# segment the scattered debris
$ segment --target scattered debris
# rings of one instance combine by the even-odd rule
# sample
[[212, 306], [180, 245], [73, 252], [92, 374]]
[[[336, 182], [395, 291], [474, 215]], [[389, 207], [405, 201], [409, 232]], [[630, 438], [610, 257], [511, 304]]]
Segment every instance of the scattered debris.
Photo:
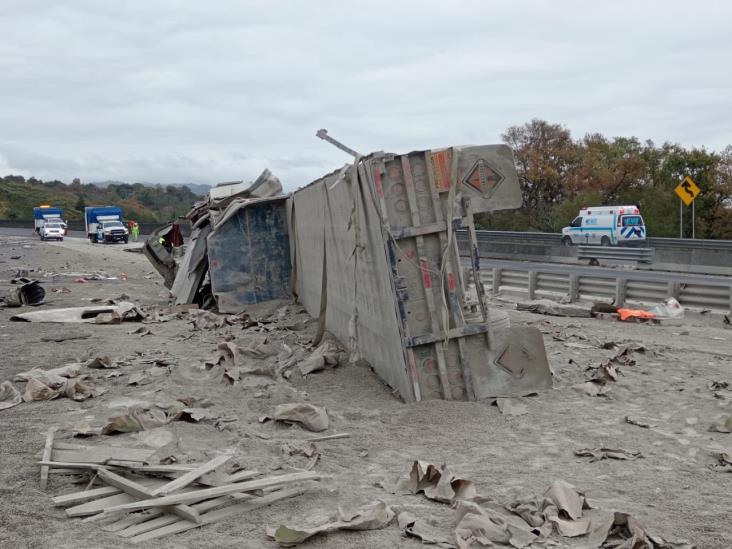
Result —
[[84, 364], [85, 367], [92, 369], [108, 369], [117, 368], [120, 366], [113, 362], [109, 356], [98, 356], [91, 359]]
[[338, 508], [337, 512], [319, 525], [299, 528], [281, 525], [277, 528], [267, 528], [267, 535], [282, 546], [288, 547], [296, 545], [316, 535], [341, 530], [374, 530], [386, 527], [393, 521], [395, 514], [392, 508], [381, 501], [377, 500], [352, 511]]
[[13, 307], [20, 307], [24, 305], [33, 306], [37, 306], [43, 304], [45, 299], [45, 291], [37, 280], [30, 280], [26, 278], [19, 278], [12, 281], [14, 283], [21, 283], [20, 287], [11, 289], [4, 297], [0, 297], [0, 306]]
[[644, 419], [632, 417], [625, 415], [625, 422], [629, 424], [637, 426], [643, 428], [648, 428], [655, 427], [656, 425]]
[[[322, 475], [306, 472], [259, 478], [259, 471], [245, 470], [221, 476], [221, 485], [208, 487], [208, 474], [217, 470], [231, 458], [231, 454], [224, 454], [205, 463], [180, 465], [146, 465], [155, 450], [144, 450], [110, 447], [89, 447], [53, 442], [52, 433], [48, 433], [53, 451], [47, 443], [41, 463], [42, 471], [65, 470], [95, 473], [95, 478], [103, 486], [54, 497], [53, 504], [65, 508], [67, 517], [87, 517], [86, 522], [110, 518], [114, 521], [104, 528], [134, 543], [145, 542], [210, 524], [231, 516], [244, 514], [257, 508], [305, 493], [305, 488], [297, 487], [299, 483], [321, 479]], [[118, 514], [129, 510], [146, 510], [119, 518]], [[156, 478], [161, 475], [175, 478], [166, 481]], [[282, 489], [288, 485], [297, 485], [293, 488]]]
[[298, 368], [303, 376], [330, 367], [336, 367], [339, 363], [339, 355], [342, 351], [332, 340], [326, 340], [306, 359], [299, 363]]
[[74, 340], [89, 339], [91, 336], [91, 334], [63, 334], [65, 335], [51, 336], [44, 336], [39, 339], [43, 342], [61, 342]]
[[287, 422], [300, 423], [305, 429], [316, 432], [325, 431], [329, 425], [329, 419], [325, 409], [308, 403], [289, 403], [276, 406], [272, 419]]
[[578, 305], [561, 304], [548, 300], [542, 300], [526, 303], [517, 303], [515, 308], [519, 311], [525, 311], [539, 314], [562, 317], [592, 318], [592, 314], [591, 309], [587, 307]]
[[141, 336], [142, 337], [149, 335], [154, 335], [152, 331], [149, 329], [143, 326], [140, 327], [132, 331], [128, 332], [128, 335], [132, 335], [137, 334]]
[[512, 398], [508, 398], [498, 397], [495, 402], [499, 410], [503, 415], [512, 416], [523, 415], [528, 413], [528, 408], [524, 403], [524, 399], [520, 397]]
[[399, 527], [406, 536], [411, 536], [421, 540], [423, 544], [436, 545], [437, 547], [449, 549], [457, 547], [454, 542], [450, 540], [448, 536], [441, 531], [429, 520], [418, 518], [410, 512], [404, 511], [398, 514], [397, 519]]
[[300, 445], [296, 445], [289, 443], [284, 443], [281, 447], [282, 453], [289, 456], [300, 455], [308, 458], [308, 461], [304, 468], [306, 470], [312, 470], [320, 458], [320, 452], [316, 444], [312, 442], [306, 442]]
[[686, 542], [668, 541], [660, 536], [650, 533], [633, 517], [624, 513], [591, 510], [583, 494], [567, 483], [560, 480], [553, 483], [543, 496], [503, 504], [487, 499], [479, 502], [469, 501], [459, 501], [457, 507], [457, 525], [455, 533], [458, 547], [462, 549], [481, 547], [505, 546], [521, 548], [540, 542], [566, 546], [557, 542], [553, 535], [555, 531], [561, 537], [574, 538], [586, 536], [582, 541], [581, 547], [617, 547], [655, 549], [693, 549], [693, 545]]
[[12, 316], [9, 320], [32, 322], [67, 323], [85, 323], [116, 324], [125, 321], [141, 320], [144, 316], [134, 303], [128, 302], [122, 302], [115, 305], [105, 306], [65, 308], [30, 312]]
[[450, 471], [446, 465], [438, 466], [434, 464], [417, 460], [413, 464], [408, 476], [399, 480], [393, 491], [398, 494], [417, 494], [421, 492], [429, 499], [445, 503], [453, 503], [459, 500], [467, 500], [475, 498], [477, 494], [475, 487], [471, 481], [457, 476]]
[[11, 408], [21, 403], [23, 400], [20, 393], [9, 380], [4, 382], [0, 383], [0, 410]]
[[65, 287], [56, 287], [51, 289], [51, 291], [54, 293], [71, 293], [71, 291], [69, 288]]
[[715, 391], [729, 389], [729, 382], [723, 381], [713, 381], [708, 384], [708, 389]]
[[658, 318], [679, 319], [684, 317], [684, 308], [675, 298], [672, 297], [665, 299], [663, 303], [654, 307], [649, 312]]
[[732, 473], [732, 454], [725, 452], [721, 452], [713, 455], [717, 458], [717, 463], [710, 466], [711, 469], [718, 472], [727, 472]]
[[604, 382], [596, 380], [592, 380], [580, 384], [574, 385], [572, 388], [575, 390], [588, 396], [605, 396], [610, 390], [610, 386]]
[[620, 308], [617, 310], [618, 318], [622, 321], [634, 321], [639, 322], [656, 319], [656, 315], [648, 311], [637, 309]]
[[574, 455], [581, 457], [590, 457], [590, 463], [606, 459], [627, 460], [633, 460], [644, 457], [639, 451], [630, 451], [622, 449], [615, 449], [602, 447], [600, 448], [585, 448], [576, 450]]
[[727, 416], [729, 417], [724, 418], [720, 421], [713, 423], [709, 428], [709, 432], [728, 433], [732, 433], [732, 416]]

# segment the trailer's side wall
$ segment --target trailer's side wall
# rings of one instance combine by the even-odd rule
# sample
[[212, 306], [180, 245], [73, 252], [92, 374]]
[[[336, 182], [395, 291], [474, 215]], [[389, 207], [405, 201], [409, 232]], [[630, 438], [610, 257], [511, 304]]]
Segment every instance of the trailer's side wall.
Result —
[[[350, 342], [352, 347], [355, 338], [363, 356], [371, 363], [379, 377], [396, 390], [408, 401], [415, 400], [407, 370], [401, 342], [394, 297], [381, 227], [369, 189], [364, 181], [352, 194], [350, 170], [339, 182], [339, 173], [332, 174], [294, 193], [291, 206], [290, 219], [292, 226], [290, 231], [296, 272], [295, 288], [300, 300], [311, 314], [319, 316], [323, 284], [322, 273], [325, 253], [327, 298], [325, 328], [345, 342]], [[354, 253], [356, 242], [356, 224], [360, 229], [360, 251], [357, 259]], [[358, 322], [353, 318], [357, 312]]]

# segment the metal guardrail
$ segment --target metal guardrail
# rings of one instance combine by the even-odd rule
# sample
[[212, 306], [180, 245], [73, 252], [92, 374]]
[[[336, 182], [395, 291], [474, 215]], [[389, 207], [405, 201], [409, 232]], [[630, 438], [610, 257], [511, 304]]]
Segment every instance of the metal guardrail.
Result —
[[640, 263], [652, 263], [655, 257], [655, 250], [652, 248], [628, 247], [594, 246], [581, 246], [577, 246], [577, 256], [578, 260], [590, 260], [592, 265], [597, 260], [601, 259], [621, 261], [628, 261]]
[[525, 293], [529, 299], [567, 297], [571, 301], [605, 299], [612, 299], [618, 307], [628, 302], [641, 303], [659, 303], [669, 297], [674, 297], [685, 307], [723, 311], [732, 311], [732, 277], [707, 276], [673, 272], [625, 270], [561, 264], [551, 264], [498, 260], [481, 258], [481, 279], [486, 289], [495, 294], [505, 291]]
[[[532, 232], [494, 231], [476, 230], [478, 241], [518, 241], [532, 244], [561, 245], [561, 234], [554, 233]], [[645, 240], [649, 247], [660, 248], [709, 249], [723, 251], [732, 251], [732, 240], [700, 239], [687, 239], [655, 237]]]

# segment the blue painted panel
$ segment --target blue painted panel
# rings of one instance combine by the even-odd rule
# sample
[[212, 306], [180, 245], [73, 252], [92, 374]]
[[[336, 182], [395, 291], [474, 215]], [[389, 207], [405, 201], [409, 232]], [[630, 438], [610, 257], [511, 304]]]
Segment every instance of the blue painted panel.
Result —
[[209, 269], [213, 292], [217, 296], [220, 312], [240, 312], [248, 305], [276, 299], [290, 298], [290, 256], [284, 199], [252, 204], [241, 208], [213, 232], [208, 239]]

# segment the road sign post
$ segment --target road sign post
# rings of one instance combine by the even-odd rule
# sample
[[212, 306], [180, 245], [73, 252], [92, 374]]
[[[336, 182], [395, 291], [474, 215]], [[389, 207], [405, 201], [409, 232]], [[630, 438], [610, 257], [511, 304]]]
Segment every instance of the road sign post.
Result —
[[695, 209], [694, 205], [695, 199], [700, 193], [700, 189], [690, 176], [687, 175], [674, 190], [674, 191], [680, 199], [680, 238], [683, 238], [683, 205], [692, 206], [692, 238], [695, 238]]

